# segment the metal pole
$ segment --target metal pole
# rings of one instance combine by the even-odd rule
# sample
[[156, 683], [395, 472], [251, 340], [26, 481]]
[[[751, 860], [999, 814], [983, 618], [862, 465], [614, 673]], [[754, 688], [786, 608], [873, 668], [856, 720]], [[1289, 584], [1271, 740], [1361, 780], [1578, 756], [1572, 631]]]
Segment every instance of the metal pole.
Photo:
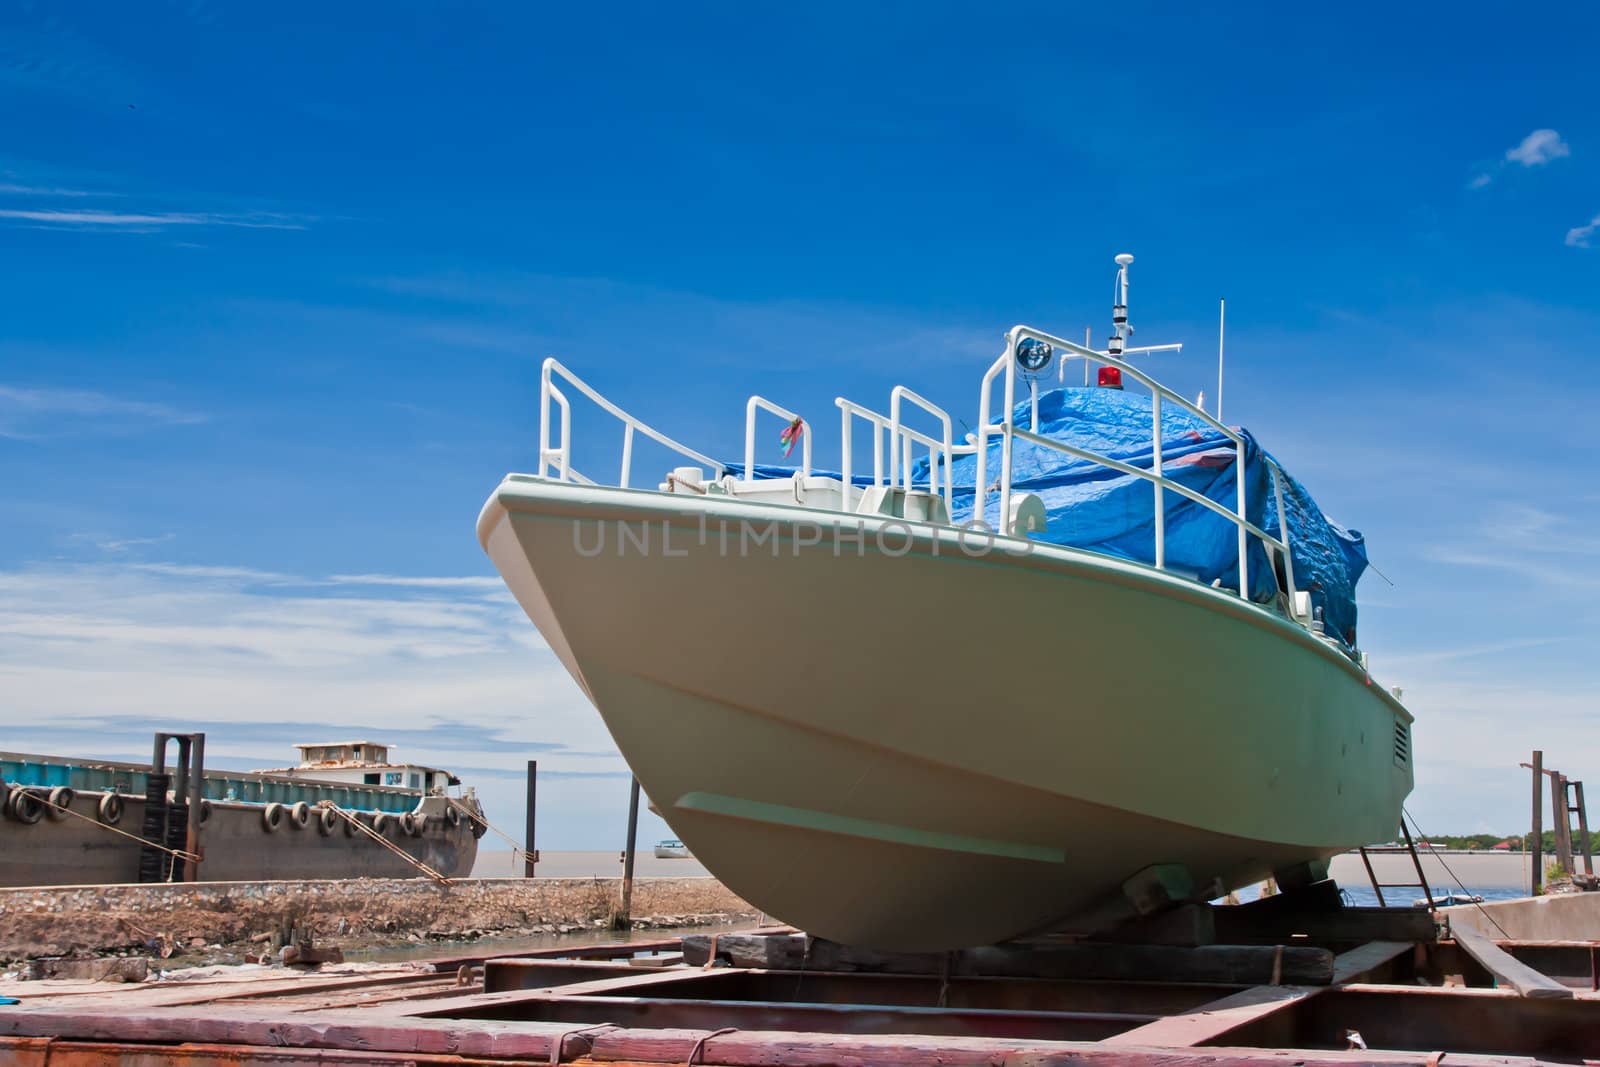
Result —
[[[191, 736], [174, 734], [178, 746], [172, 790], [172, 805], [186, 811], [192, 742]], [[182, 858], [171, 856], [167, 881], [186, 881], [186, 862]], [[172, 821], [173, 811], [168, 809], [164, 844], [169, 848], [176, 846], [175, 835], [179, 828]], [[187, 841], [187, 828], [186, 823], [183, 831], [185, 843]]]
[[[188, 781], [188, 798], [186, 851], [197, 858], [202, 856], [201, 840], [202, 826], [201, 821], [205, 797], [204, 772], [204, 757], [205, 733], [192, 734], [192, 745], [190, 751], [190, 771]], [[195, 882], [199, 880], [200, 859], [196, 858], [185, 862], [185, 880]]]
[[1359, 851], [1371, 883], [1373, 887], [1379, 907], [1386, 907], [1385, 901], [1381, 890], [1381, 886], [1377, 879], [1366, 849], [1362, 847]]
[[1530, 767], [1532, 772], [1532, 827], [1528, 847], [1530, 859], [1530, 895], [1536, 896], [1541, 893], [1542, 879], [1542, 750], [1535, 750], [1532, 754]]
[[1581, 852], [1586, 875], [1594, 876], [1593, 858], [1591, 851], [1589, 831], [1587, 824], [1583, 785], [1582, 781], [1572, 782], [1575, 793], [1575, 805], [1579, 820]]
[[531, 759], [527, 763], [526, 794], [526, 816], [524, 862], [524, 877], [530, 878], [534, 877], [538, 854], [536, 847], [535, 827], [536, 822], [537, 762]]
[[631, 922], [631, 900], [633, 885], [640, 789], [637, 777], [631, 777], [629, 811], [627, 836], [623, 859], [624, 867], [620, 912], [613, 925], [625, 929]]
[[1430, 911], [1436, 910], [1431, 889], [1428, 883], [1413, 840], [1407, 827], [1404, 817], [1402, 818], [1400, 826], [1407, 848], [1411, 855], [1419, 881], [1428, 902], [1428, 907]]

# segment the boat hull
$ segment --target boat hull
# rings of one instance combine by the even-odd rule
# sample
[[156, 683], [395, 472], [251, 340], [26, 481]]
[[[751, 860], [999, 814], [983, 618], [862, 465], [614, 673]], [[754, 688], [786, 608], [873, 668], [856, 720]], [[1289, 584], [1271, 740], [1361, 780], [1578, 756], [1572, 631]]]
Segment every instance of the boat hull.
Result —
[[1291, 624], [1226, 594], [1140, 566], [1055, 546], [986, 546], [945, 527], [744, 502], [572, 485], [513, 475], [494, 494], [480, 519], [479, 537], [513, 592], [601, 713], [624, 756], [679, 838], [728, 887], [773, 916], [831, 940], [886, 949], [934, 950], [993, 942], [1058, 925], [1115, 897], [1124, 881], [1155, 865], [1177, 865], [1219, 893], [1393, 834], [1411, 780], [1409, 714], [1349, 661]]

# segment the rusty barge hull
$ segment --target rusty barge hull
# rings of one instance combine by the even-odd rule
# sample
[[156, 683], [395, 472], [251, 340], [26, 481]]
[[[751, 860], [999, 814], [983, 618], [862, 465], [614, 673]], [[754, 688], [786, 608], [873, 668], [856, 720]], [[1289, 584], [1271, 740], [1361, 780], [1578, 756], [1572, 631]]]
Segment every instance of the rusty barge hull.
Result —
[[[452, 823], [439, 815], [421, 816], [408, 833], [397, 814], [362, 812], [356, 816], [394, 846], [393, 851], [341, 819], [323, 825], [314, 810], [303, 825], [287, 814], [269, 828], [262, 805], [208, 800], [203, 828], [204, 858], [198, 870], [205, 881], [307, 880], [350, 877], [405, 878], [421, 876], [416, 860], [448, 877], [467, 875], [476, 859], [478, 841], [467, 818]], [[0, 818], [0, 853], [8, 858], [0, 867], [0, 887], [122, 884], [139, 881], [144, 842], [139, 836], [145, 820], [145, 797], [118, 795], [123, 813], [115, 826], [107, 828], [100, 810], [106, 793], [84, 791], [71, 798], [69, 807], [79, 818], [52, 811], [30, 824], [8, 817]]]

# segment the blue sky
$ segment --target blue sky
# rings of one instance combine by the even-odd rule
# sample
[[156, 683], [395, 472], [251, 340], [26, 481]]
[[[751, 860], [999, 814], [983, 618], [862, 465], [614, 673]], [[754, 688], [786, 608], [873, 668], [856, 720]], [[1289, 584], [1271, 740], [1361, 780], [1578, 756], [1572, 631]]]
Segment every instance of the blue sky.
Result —
[[1151, 7], [816, 5], [779, 14], [735, 5], [593, 9], [389, 4], [252, 9], [192, 4], [12, 6], [0, 13], [0, 235], [10, 267], [0, 301], [0, 748], [117, 756], [142, 753], [153, 724], [206, 723], [215, 760], [237, 767], [279, 764], [289, 742], [354, 731], [398, 739], [409, 755], [463, 768], [509, 831], [521, 834], [519, 768], [532, 757], [547, 771], [541, 828], [546, 847], [612, 847], [621, 837], [626, 775], [602, 727], [495, 579], [472, 534], [478, 507], [503, 474], [533, 466], [539, 360], [555, 353], [628, 408], [705, 450], [738, 455], [744, 396], [759, 391], [817, 420], [819, 462], [834, 460], [831, 399], [840, 394], [877, 404], [902, 380], [974, 420], [976, 380], [1013, 322], [1104, 337], [1113, 253], [1134, 251], [1133, 316], [1141, 341], [1190, 343], [1152, 368], [1189, 394], [1214, 389], [1216, 299], [1229, 298], [1227, 420], [1251, 427], [1338, 519], [1365, 532], [1382, 578], [1362, 582], [1362, 643], [1418, 714], [1415, 813], [1426, 829], [1515, 830], [1526, 822], [1526, 785], [1514, 765], [1535, 745], [1575, 778], [1600, 765], [1592, 728], [1600, 501], [1587, 455], [1600, 388], [1600, 137], [1595, 74], [1563, 53], [1594, 37], [1600, 18], [1572, 10], [1520, 21], [1471, 4], [1441, 16], [1379, 6], [1326, 15], [1265, 7], [1182, 15]]

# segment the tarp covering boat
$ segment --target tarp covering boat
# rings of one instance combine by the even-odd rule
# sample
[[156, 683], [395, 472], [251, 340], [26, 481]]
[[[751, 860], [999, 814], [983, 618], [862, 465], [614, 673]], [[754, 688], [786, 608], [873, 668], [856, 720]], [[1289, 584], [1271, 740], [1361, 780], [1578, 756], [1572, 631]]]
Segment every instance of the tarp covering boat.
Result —
[[[1047, 525], [1039, 540], [1094, 551], [1149, 564], [1154, 562], [1154, 494], [1151, 482], [1017, 438], [1013, 443], [1013, 493], [1035, 493], [1045, 505]], [[1363, 538], [1327, 518], [1303, 486], [1285, 471], [1283, 481], [1296, 588], [1307, 591], [1329, 634], [1354, 648], [1357, 617], [1355, 586], [1367, 564]], [[1148, 471], [1153, 466], [1152, 401], [1148, 395], [1094, 387], [1057, 389], [1040, 394], [1037, 433]], [[1170, 403], [1161, 411], [1162, 469], [1166, 477], [1232, 510], [1236, 504], [1235, 452], [1232, 441], [1208, 422]], [[1208, 584], [1238, 587], [1237, 526], [1176, 492], [1165, 493], [1165, 566]], [[1239, 430], [1245, 440], [1246, 519], [1281, 539], [1272, 483], [1262, 449], [1248, 431]], [[1265, 604], [1276, 596], [1279, 585], [1262, 542], [1252, 537], [1249, 542], [1250, 597]], [[966, 455], [953, 462], [953, 522], [972, 520], [976, 455]], [[997, 435], [989, 439], [986, 476], [993, 486], [1000, 466], [1002, 439]], [[989, 492], [983, 518], [992, 530], [1000, 528], [998, 492]], [[756, 465], [756, 478], [789, 477], [794, 468]], [[1032, 405], [1024, 400], [1013, 413], [1015, 425], [1029, 428]], [[913, 484], [927, 486], [929, 464], [925, 456], [912, 469]], [[871, 479], [857, 476], [855, 484], [870, 484]]]

